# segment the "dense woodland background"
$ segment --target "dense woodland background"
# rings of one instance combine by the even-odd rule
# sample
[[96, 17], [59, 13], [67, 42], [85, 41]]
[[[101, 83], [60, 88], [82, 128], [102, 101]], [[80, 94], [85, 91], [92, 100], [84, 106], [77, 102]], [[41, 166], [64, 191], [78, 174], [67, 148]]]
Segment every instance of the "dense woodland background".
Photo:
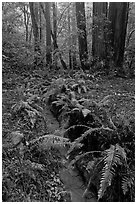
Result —
[[104, 71], [108, 73], [115, 71], [127, 76], [134, 76], [134, 46], [135, 22], [134, 3], [109, 3], [105, 2], [99, 3], [73, 3], [69, 2], [47, 3], [49, 2], [41, 3], [26, 3], [22, 2], [14, 3], [8, 3], [4, 2], [2, 6], [3, 12], [3, 31], [3, 58], [10, 61], [10, 65], [17, 67], [21, 72], [21, 68], [32, 69], [35, 65], [42, 69], [47, 65], [54, 69], [61, 66], [65, 69], [74, 69], [80, 66], [84, 69], [89, 69], [93, 72], [98, 71]]
[[135, 2], [2, 2], [2, 91], [3, 97], [2, 110], [3, 124], [2, 128], [3, 144], [3, 201], [18, 202], [31, 202], [35, 201], [48, 202], [62, 201], [97, 202], [134, 202], [135, 198], [135, 131], [135, 118], [134, 113], [135, 91], [134, 87], [135, 79]]

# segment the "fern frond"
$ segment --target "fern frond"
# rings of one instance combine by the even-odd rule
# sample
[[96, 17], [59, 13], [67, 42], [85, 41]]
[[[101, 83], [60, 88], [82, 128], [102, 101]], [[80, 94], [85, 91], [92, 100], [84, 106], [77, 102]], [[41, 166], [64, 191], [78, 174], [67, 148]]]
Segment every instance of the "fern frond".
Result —
[[96, 153], [101, 153], [101, 151], [89, 151], [91, 152], [87, 152], [79, 155], [74, 158], [69, 164], [69, 168], [70, 168], [78, 161], [82, 158], [85, 157], [90, 154], [91, 155], [95, 154]]
[[129, 172], [124, 176], [123, 175], [122, 182], [122, 187], [121, 185], [123, 192], [124, 196], [128, 191], [133, 189], [135, 185], [135, 172], [130, 170], [131, 171], [127, 171]]
[[49, 135], [45, 135], [33, 140], [29, 142], [29, 146], [31, 147], [31, 145], [36, 145], [36, 144], [38, 145], [40, 149], [47, 150], [51, 148], [53, 148], [61, 150], [62, 147], [63, 149], [66, 145], [66, 144], [70, 146], [71, 144], [69, 140], [69, 139], [63, 137], [50, 134]]
[[118, 165], [123, 165], [123, 164], [125, 165], [126, 158], [126, 154], [123, 148], [117, 144], [115, 146], [111, 145], [111, 147], [107, 150], [105, 151], [106, 155], [104, 159], [104, 163], [105, 165], [102, 170], [102, 175], [100, 183], [100, 188], [98, 192], [98, 199], [102, 198], [108, 186], [112, 186], [111, 185], [113, 177], [115, 174], [116, 169]]
[[[76, 145], [77, 147], [78, 143], [79, 145], [81, 141], [89, 135], [92, 136], [91, 134], [94, 132], [99, 132], [97, 131], [101, 132], [100, 131], [104, 132], [105, 130], [105, 132], [108, 131], [114, 131], [109, 128], [102, 127], [98, 128], [93, 128], [83, 125], [85, 126], [81, 125], [77, 125], [80, 127], [84, 127], [88, 128], [87, 132], [86, 130], [84, 134], [82, 134], [82, 136], [78, 138], [73, 142], [71, 147], [69, 151], [70, 154], [74, 149]], [[77, 126], [72, 126], [69, 128], [74, 128]], [[67, 131], [69, 130], [68, 128]]]
[[98, 199], [102, 198], [105, 192], [107, 187], [111, 185], [111, 181], [113, 177], [113, 174], [116, 173], [112, 171], [112, 167], [115, 151], [115, 146], [111, 145], [110, 149], [108, 150], [107, 151], [107, 158], [106, 156], [104, 163], [105, 161], [105, 165], [102, 170], [102, 176], [100, 184], [100, 188], [98, 192]]
[[20, 101], [16, 104], [12, 106], [12, 111], [15, 115], [18, 111], [22, 111], [20, 110], [24, 109], [35, 112], [35, 114], [40, 115], [40, 112], [38, 111], [34, 108], [27, 102], [20, 100], [22, 101]]
[[118, 155], [120, 155], [122, 163], [122, 164], [126, 166], [127, 164], [127, 158], [126, 153], [124, 149], [124, 147], [123, 149], [120, 145], [116, 144], [116, 150]]
[[112, 120], [107, 112], [103, 107], [104, 106], [108, 103], [108, 99], [110, 96], [110, 95], [106, 97], [105, 96], [104, 100], [100, 101], [102, 102], [97, 103], [94, 101], [90, 99], [84, 99], [84, 98], [78, 101], [84, 106], [84, 108], [90, 109], [88, 110], [91, 110], [92, 114], [97, 121], [104, 126], [112, 128], [115, 130], [117, 129]]
[[71, 130], [75, 130], [74, 129], [79, 127], [79, 128], [83, 127], [84, 128], [90, 129], [91, 127], [84, 125], [74, 125], [72, 126], [67, 129], [66, 129], [64, 133], [66, 133]]
[[[103, 127], [95, 128], [91, 128], [88, 130], [84, 132], [86, 133], [82, 134], [82, 136], [76, 139], [76, 140], [74, 141], [79, 143], [80, 142], [89, 135], [90, 135], [94, 132], [102, 132], [111, 131], [112, 133], [113, 130], [109, 128], [106, 128], [102, 126]], [[87, 125], [87, 127], [88, 127], [88, 126]]]
[[123, 194], [125, 195], [128, 191], [128, 187], [131, 187], [131, 181], [129, 181], [129, 177], [125, 176], [124, 178], [123, 176], [122, 182], [122, 186]]
[[56, 106], [61, 106], [65, 104], [65, 103], [66, 102], [61, 99], [55, 101], [53, 101], [52, 104], [56, 104]]
[[65, 137], [57, 136], [52, 134], [49, 134], [41, 136], [40, 137], [35, 139], [29, 142], [32, 144], [39, 141], [41, 142], [42, 141], [45, 139], [53, 141], [53, 143], [56, 142], [67, 142], [70, 140], [67, 138], [63, 138]]

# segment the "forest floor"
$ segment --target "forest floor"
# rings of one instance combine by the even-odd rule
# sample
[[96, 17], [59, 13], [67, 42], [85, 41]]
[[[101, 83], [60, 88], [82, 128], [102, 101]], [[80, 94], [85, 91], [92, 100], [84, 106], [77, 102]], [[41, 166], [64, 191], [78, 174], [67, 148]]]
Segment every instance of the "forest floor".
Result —
[[[89, 98], [93, 98], [96, 102], [102, 100], [105, 96], [110, 95], [111, 101], [114, 107], [109, 109], [111, 115], [115, 116], [115, 114], [125, 118], [134, 120], [135, 116], [135, 79], [130, 79], [116, 78], [110, 79], [101, 76], [96, 79], [89, 81], [87, 85], [89, 89], [88, 90], [87, 94]], [[15, 184], [19, 185], [16, 177], [16, 183], [14, 183], [14, 179], [12, 179], [10, 174], [11, 169], [16, 167], [9, 167], [12, 165], [12, 161], [8, 162], [4, 156], [3, 161], [3, 178], [6, 178], [3, 185], [6, 190], [3, 190], [4, 194], [3, 195], [5, 201], [69, 201], [70, 199], [69, 195], [65, 194], [65, 198], [60, 199], [59, 192], [65, 192], [63, 185], [58, 179], [59, 179], [58, 173], [56, 173], [57, 177], [55, 177], [55, 174], [52, 167], [49, 171], [49, 181], [47, 181], [47, 186], [54, 189], [54, 193], [49, 191], [49, 195], [45, 198], [37, 196], [30, 199], [30, 197], [24, 195], [20, 195], [21, 190], [15, 188]], [[11, 107], [19, 101], [19, 97], [17, 87], [20, 85], [24, 84], [25, 77], [17, 74], [3, 74], [2, 85], [2, 130], [3, 146], [10, 146], [8, 138], [9, 134], [20, 129], [12, 122], [11, 117]], [[47, 132], [51, 134], [60, 131], [59, 123], [53, 116], [49, 109], [45, 110], [46, 119], [46, 123], [48, 128]], [[8, 185], [13, 187], [9, 189]], [[8, 191], [9, 195], [4, 192]], [[110, 106], [111, 108], [111, 103]], [[14, 164], [14, 159], [13, 162]]]

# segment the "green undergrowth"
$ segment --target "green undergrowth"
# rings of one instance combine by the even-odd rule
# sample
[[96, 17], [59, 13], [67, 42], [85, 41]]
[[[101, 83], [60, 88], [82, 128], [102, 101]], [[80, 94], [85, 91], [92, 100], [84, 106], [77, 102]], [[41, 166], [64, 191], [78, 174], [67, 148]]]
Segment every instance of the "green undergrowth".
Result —
[[[53, 75], [45, 75], [41, 72], [33, 72], [29, 75], [23, 74], [17, 78], [17, 75], [13, 81], [13, 76], [8, 80], [3, 81], [3, 179], [3, 201], [20, 201], [24, 202], [41, 201], [69, 201], [73, 199], [67, 191], [68, 182], [64, 181], [61, 171], [65, 168], [67, 172], [77, 172], [77, 176], [81, 179], [84, 186], [81, 197], [87, 201], [93, 197], [96, 201], [113, 202], [134, 201], [134, 190], [135, 158], [134, 154], [135, 150], [134, 125], [134, 82], [130, 83], [123, 79], [123, 83], [118, 85], [118, 81], [122, 82], [122, 80], [116, 79], [112, 80], [80, 71], [69, 74], [64, 74], [57, 77]], [[48, 108], [59, 123], [59, 129], [52, 133], [48, 133], [48, 117], [45, 112], [45, 107]], [[73, 193], [75, 185], [73, 181], [73, 186], [68, 188]], [[6, 94], [12, 92], [11, 87], [15, 91], [10, 95]], [[71, 174], [66, 173], [66, 178]]]

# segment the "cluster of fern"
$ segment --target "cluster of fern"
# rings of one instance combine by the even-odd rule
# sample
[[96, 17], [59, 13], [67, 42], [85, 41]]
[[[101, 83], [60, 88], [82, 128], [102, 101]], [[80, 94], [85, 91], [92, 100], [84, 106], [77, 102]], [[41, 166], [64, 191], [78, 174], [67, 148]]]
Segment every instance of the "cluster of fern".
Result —
[[[51, 81], [41, 82], [35, 85], [30, 80], [26, 87], [22, 87], [18, 90], [20, 99], [12, 108], [12, 117], [16, 124], [21, 126], [22, 134], [16, 132], [13, 136], [13, 146], [19, 148], [19, 152], [22, 156], [22, 160], [19, 159], [21, 166], [24, 165], [24, 161], [30, 161], [36, 164], [44, 165], [44, 172], [47, 165], [47, 156], [49, 153], [54, 151], [55, 155], [61, 155], [57, 163], [53, 153], [51, 158], [53, 166], [61, 165], [61, 159], [65, 154], [67, 149], [67, 157], [65, 157], [68, 163], [67, 168], [70, 169], [76, 169], [83, 180], [86, 187], [83, 197], [87, 197], [89, 191], [94, 192], [94, 196], [100, 201], [134, 201], [135, 186], [134, 181], [135, 170], [134, 157], [135, 144], [134, 131], [130, 123], [120, 123], [112, 119], [106, 108], [109, 104], [111, 96], [107, 96], [99, 102], [96, 102], [86, 96], [88, 89], [84, 77], [79, 75], [74, 78], [70, 77], [66, 78], [52, 79]], [[64, 131], [63, 137], [55, 135], [48, 134], [46, 124], [46, 117], [43, 113], [43, 109], [45, 105], [48, 106], [53, 114], [59, 122]]]
[[[61, 165], [62, 153], [64, 150], [64, 146], [68, 143], [68, 139], [63, 138], [52, 134], [48, 134], [46, 120], [46, 115], [44, 115], [44, 105], [41, 98], [41, 94], [40, 89], [44, 88], [42, 91], [47, 88], [44, 82], [36, 84], [33, 83], [35, 78], [33, 79], [31, 78], [26, 84], [19, 87], [17, 91], [18, 93], [18, 101], [12, 106], [11, 111], [11, 116], [10, 120], [16, 131], [10, 132], [3, 146], [3, 201], [20, 201], [24, 202], [39, 201], [62, 201], [63, 199], [62, 194], [60, 193], [63, 189], [62, 184], [59, 179], [58, 173], [58, 169]], [[55, 187], [58, 186], [58, 189]]]
[[93, 185], [96, 189], [96, 196], [99, 201], [110, 201], [108, 202], [117, 201], [134, 201], [135, 185], [135, 165], [134, 154], [135, 150], [134, 143], [135, 145], [134, 135], [134, 131], [128, 126], [123, 124], [122, 127], [117, 126], [108, 120], [109, 122], [105, 121], [105, 123], [99, 124], [100, 120], [98, 123], [94, 122], [87, 126], [81, 124], [79, 125], [76, 123], [69, 127], [67, 130], [68, 131], [72, 130], [68, 137], [73, 137], [73, 132], [76, 136], [77, 131], [79, 133], [79, 137], [73, 139], [72, 146], [68, 152], [70, 163], [68, 168], [75, 168], [79, 170], [80, 174], [82, 173], [86, 179], [86, 183], [87, 187], [83, 196], [86, 196], [88, 191], [92, 189]]
[[[81, 88], [81, 83], [80, 85], [76, 83], [71, 86], [72, 80], [65, 80], [59, 79], [53, 82], [54, 86], [55, 86], [51, 93], [47, 92], [45, 95], [48, 99], [48, 104], [49, 104], [54, 115], [60, 119], [60, 116], [67, 116], [67, 123], [64, 127], [66, 128], [64, 135], [64, 137], [68, 137], [71, 142], [71, 146], [68, 152], [69, 162], [68, 168], [78, 169], [82, 177], [85, 177], [87, 187], [83, 195], [86, 197], [88, 193], [87, 192], [93, 189], [93, 185], [95, 190], [95, 195], [99, 201], [134, 201], [135, 185], [134, 172], [135, 174], [134, 153], [135, 148], [134, 145], [134, 131], [129, 123], [119, 123], [115, 120], [114, 122], [111, 117], [108, 113], [105, 108], [109, 103], [110, 96], [105, 97], [103, 100], [97, 103], [91, 99], [81, 98], [79, 89], [72, 89], [75, 88]], [[82, 87], [85, 93], [87, 90]], [[47, 93], [49, 94], [47, 97]]]

